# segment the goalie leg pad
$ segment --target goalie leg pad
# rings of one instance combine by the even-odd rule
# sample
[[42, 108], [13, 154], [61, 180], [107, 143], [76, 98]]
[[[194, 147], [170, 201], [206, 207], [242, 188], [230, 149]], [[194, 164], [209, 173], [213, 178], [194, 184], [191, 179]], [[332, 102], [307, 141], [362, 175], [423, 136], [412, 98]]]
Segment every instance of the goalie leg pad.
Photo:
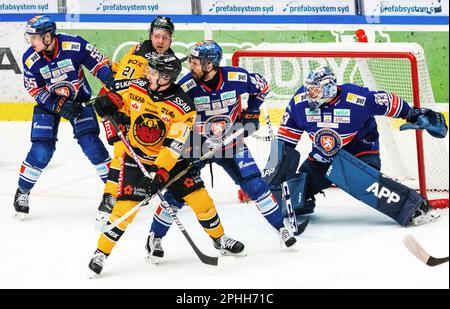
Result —
[[415, 211], [423, 204], [424, 198], [419, 194], [413, 190], [393, 180], [382, 175], [379, 171], [346, 151], [341, 149], [336, 156], [327, 172], [326, 176], [329, 180], [354, 197], [395, 220], [400, 225], [405, 226], [409, 224]]

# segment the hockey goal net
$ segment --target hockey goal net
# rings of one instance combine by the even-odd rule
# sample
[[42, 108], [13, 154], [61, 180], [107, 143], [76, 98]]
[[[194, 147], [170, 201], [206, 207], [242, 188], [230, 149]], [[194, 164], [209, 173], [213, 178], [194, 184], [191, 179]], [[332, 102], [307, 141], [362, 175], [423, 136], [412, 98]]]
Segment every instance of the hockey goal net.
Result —
[[[236, 51], [233, 56], [233, 65], [242, 67], [251, 72], [258, 72], [269, 81], [271, 90], [262, 108], [261, 128], [246, 140], [259, 167], [263, 168], [268, 158], [271, 140], [264, 113], [268, 114], [275, 134], [280, 124], [286, 106], [292, 96], [303, 83], [308, 72], [321, 65], [329, 65], [335, 73], [338, 83], [353, 83], [365, 86], [372, 90], [384, 90], [395, 93], [412, 105], [442, 111], [442, 107], [435, 103], [423, 48], [416, 43], [319, 43], [273, 44], [264, 43], [253, 49]], [[410, 130], [399, 132], [399, 126], [405, 121], [384, 117], [376, 117], [380, 134], [380, 148], [383, 173], [419, 191], [430, 199], [436, 199], [435, 207], [448, 207], [449, 177], [448, 139], [435, 139], [426, 132]], [[303, 137], [297, 147], [303, 160], [311, 149], [311, 141]]]

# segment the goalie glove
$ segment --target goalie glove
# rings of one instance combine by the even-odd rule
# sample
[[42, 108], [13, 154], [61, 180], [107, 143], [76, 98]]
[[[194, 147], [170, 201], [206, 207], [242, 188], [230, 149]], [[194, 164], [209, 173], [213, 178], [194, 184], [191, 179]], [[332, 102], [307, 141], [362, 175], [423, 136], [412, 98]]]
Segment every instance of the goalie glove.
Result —
[[400, 131], [411, 129], [423, 129], [427, 130], [430, 135], [437, 138], [443, 138], [447, 135], [448, 128], [446, 124], [444, 115], [441, 113], [433, 111], [429, 109], [423, 108], [412, 108], [408, 113], [406, 120], [408, 123], [404, 124], [400, 126]]
[[159, 168], [155, 165], [151, 165], [148, 169], [148, 171], [150, 175], [150, 177], [145, 176], [141, 178], [141, 186], [145, 189], [147, 194], [151, 196], [157, 193], [157, 191], [162, 189], [169, 179], [169, 173], [163, 168]]
[[122, 98], [119, 94], [113, 92], [109, 92], [105, 95], [102, 95], [96, 98], [94, 105], [94, 107], [98, 115], [101, 117], [113, 115], [116, 112], [123, 107], [123, 103]]

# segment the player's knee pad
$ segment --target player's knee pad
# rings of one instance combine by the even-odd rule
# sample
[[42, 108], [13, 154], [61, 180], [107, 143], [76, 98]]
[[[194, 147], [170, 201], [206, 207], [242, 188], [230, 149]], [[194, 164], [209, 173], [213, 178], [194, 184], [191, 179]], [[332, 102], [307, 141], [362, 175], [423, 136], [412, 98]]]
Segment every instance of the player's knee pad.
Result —
[[54, 153], [56, 147], [55, 146], [56, 140], [50, 140], [48, 141], [36, 141], [32, 143], [32, 146], [25, 160], [29, 165], [36, 168], [43, 169], [47, 166], [51, 159]]
[[[109, 221], [111, 223], [113, 223], [124, 215], [135, 206], [139, 202], [127, 200], [118, 200], [114, 206], [113, 210], [110, 216]], [[134, 219], [137, 214], [137, 212], [135, 212], [118, 225], [118, 229], [119, 228], [124, 231], [127, 227]]]
[[395, 220], [401, 225], [405, 226], [409, 224], [415, 212], [424, 203], [424, 198], [412, 189], [385, 176], [374, 168], [346, 151], [341, 149], [334, 159], [327, 173], [327, 178], [339, 187], [354, 197]]

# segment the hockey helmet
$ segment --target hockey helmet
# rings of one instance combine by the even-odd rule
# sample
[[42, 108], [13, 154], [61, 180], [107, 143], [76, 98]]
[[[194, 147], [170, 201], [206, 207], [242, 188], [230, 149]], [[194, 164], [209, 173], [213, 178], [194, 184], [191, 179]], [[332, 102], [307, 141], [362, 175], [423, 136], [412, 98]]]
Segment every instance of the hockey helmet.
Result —
[[54, 20], [50, 17], [46, 15], [38, 15], [28, 20], [28, 21], [25, 28], [25, 33], [28, 34], [39, 34], [43, 37], [46, 33], [50, 33], [52, 36], [56, 34], [56, 24]]
[[207, 63], [212, 63], [214, 67], [218, 67], [223, 57], [223, 53], [221, 48], [215, 41], [211, 40], [203, 40], [205, 41], [198, 42], [192, 47], [189, 58], [198, 58], [203, 66], [209, 64]]
[[320, 66], [309, 73], [305, 85], [306, 91], [306, 95], [311, 111], [317, 108], [330, 99], [336, 97], [337, 93], [337, 82], [334, 74], [331, 69], [327, 66]]
[[165, 79], [175, 82], [178, 76], [181, 72], [182, 68], [180, 60], [174, 55], [169, 53], [163, 54], [154, 54], [150, 57], [148, 61], [149, 67], [159, 72], [160, 76]]
[[172, 35], [175, 29], [174, 25], [172, 21], [169, 17], [159, 16], [158, 15], [151, 23], [150, 30], [150, 34], [152, 34], [155, 29], [163, 29], [167, 31]]

